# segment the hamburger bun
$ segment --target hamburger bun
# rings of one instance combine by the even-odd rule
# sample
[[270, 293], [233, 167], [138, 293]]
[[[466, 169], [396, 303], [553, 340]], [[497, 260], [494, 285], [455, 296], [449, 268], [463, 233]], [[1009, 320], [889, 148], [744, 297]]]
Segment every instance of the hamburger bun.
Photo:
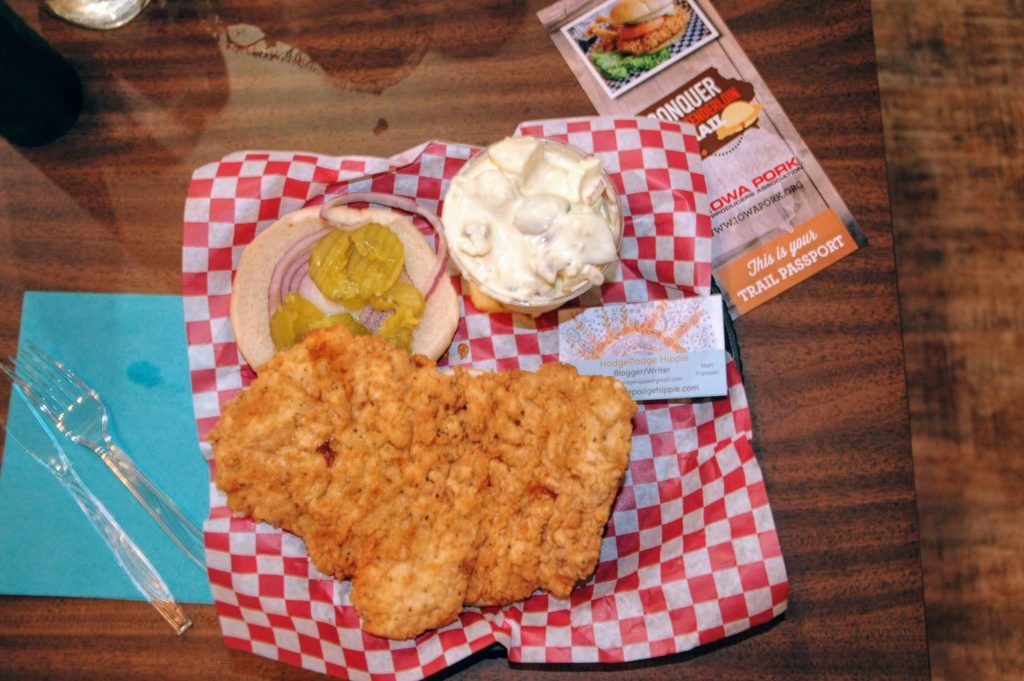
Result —
[[674, 6], [674, 0], [622, 0], [610, 11], [610, 18], [613, 24], [637, 24], [647, 22], [670, 12]]
[[[256, 370], [277, 352], [270, 333], [271, 313], [268, 302], [274, 268], [291, 247], [301, 240], [330, 227], [320, 219], [320, 207], [308, 207], [286, 215], [260, 233], [243, 251], [233, 282], [230, 309], [231, 326], [239, 351], [251, 367]], [[352, 230], [371, 222], [386, 226], [394, 232], [403, 244], [405, 262], [402, 276], [422, 291], [428, 288], [437, 264], [437, 255], [412, 221], [401, 213], [382, 209], [354, 209], [343, 205], [329, 208], [328, 214], [332, 222], [344, 229]], [[412, 337], [412, 352], [437, 360], [448, 348], [459, 321], [459, 304], [449, 276], [443, 274], [426, 303], [423, 316]]]

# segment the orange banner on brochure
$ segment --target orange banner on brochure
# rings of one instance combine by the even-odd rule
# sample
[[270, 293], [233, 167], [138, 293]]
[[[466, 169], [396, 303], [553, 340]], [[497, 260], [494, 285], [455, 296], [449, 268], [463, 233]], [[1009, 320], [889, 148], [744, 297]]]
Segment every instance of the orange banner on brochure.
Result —
[[740, 314], [744, 314], [856, 250], [859, 247], [834, 210], [829, 209], [800, 224], [797, 228], [745, 253], [715, 272], [719, 285], [730, 298]]

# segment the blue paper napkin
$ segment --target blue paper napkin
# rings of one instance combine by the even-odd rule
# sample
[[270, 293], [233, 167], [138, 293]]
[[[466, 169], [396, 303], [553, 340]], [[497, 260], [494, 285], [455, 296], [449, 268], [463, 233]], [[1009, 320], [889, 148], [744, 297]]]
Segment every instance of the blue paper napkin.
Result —
[[[208, 467], [199, 450], [193, 413], [182, 301], [179, 296], [45, 292], [29, 292], [24, 296], [19, 345], [29, 340], [60, 359], [100, 393], [110, 410], [112, 435], [146, 475], [176, 501], [185, 514], [200, 528], [208, 513]], [[7, 441], [0, 471], [0, 593], [13, 595], [69, 596], [143, 600], [76, 504], [51, 475], [11, 441]], [[58, 437], [80, 475], [150, 559], [181, 603], [212, 603], [207, 576], [182, 553], [93, 452]], [[7, 426], [21, 443], [43, 454], [49, 450], [49, 441], [23, 400], [12, 394]]]

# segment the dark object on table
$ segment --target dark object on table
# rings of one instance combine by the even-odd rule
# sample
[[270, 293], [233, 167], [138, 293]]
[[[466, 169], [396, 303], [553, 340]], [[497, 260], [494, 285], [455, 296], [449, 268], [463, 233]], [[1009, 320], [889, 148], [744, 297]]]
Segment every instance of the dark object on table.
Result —
[[[743, 372], [743, 367], [738, 338], [733, 321], [729, 312], [728, 306], [723, 300], [723, 313], [726, 349], [732, 357], [739, 372], [742, 378]], [[721, 290], [716, 280], [712, 279], [712, 294], [721, 294]]]
[[0, 133], [13, 144], [23, 146], [37, 146], [56, 140], [73, 125], [82, 109], [83, 99], [81, 82], [73, 66], [14, 13], [4, 2], [0, 1]]

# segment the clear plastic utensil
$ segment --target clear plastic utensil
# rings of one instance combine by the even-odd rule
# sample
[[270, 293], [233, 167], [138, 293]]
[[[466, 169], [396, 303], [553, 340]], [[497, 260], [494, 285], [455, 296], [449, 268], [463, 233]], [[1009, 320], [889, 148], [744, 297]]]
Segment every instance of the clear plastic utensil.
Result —
[[8, 356], [0, 365], [0, 371], [7, 374], [37, 410], [47, 417], [56, 429], [71, 441], [94, 451], [190, 560], [205, 572], [204, 555], [205, 551], [202, 533], [171, 499], [137, 468], [133, 460], [113, 442], [108, 429], [109, 415], [99, 394], [59, 361], [49, 355], [29, 341], [21, 347], [17, 359]]
[[91, 29], [104, 30], [119, 28], [134, 19], [148, 4], [148, 0], [43, 0], [42, 4], [51, 13], [61, 19], [78, 26]]
[[12, 443], [27, 453], [54, 477], [72, 497], [111, 551], [116, 561], [128, 576], [136, 587], [178, 635], [184, 633], [193, 623], [178, 604], [165, 581], [145, 555], [80, 478], [56, 438], [46, 425], [38, 411], [32, 409], [33, 414], [49, 438], [52, 448], [50, 455], [45, 456], [28, 448], [18, 440], [0, 418], [0, 429], [6, 430], [8, 443]]

